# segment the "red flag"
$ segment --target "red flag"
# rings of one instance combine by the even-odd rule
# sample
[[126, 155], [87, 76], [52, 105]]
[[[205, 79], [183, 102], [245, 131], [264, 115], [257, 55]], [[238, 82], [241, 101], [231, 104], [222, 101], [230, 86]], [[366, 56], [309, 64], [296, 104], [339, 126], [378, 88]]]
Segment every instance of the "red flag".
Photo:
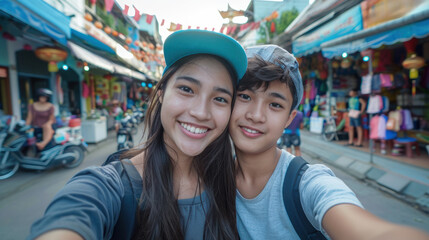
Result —
[[226, 34], [229, 35], [231, 32], [232, 28], [233, 27], [229, 26], [228, 25]]
[[182, 29], [182, 25], [181, 24], [177, 24], [176, 26], [176, 30], [181, 30]]
[[191, 29], [191, 26], [189, 24], [188, 29]]
[[123, 11], [124, 16], [125, 15], [128, 15], [129, 6], [125, 4]]
[[147, 14], [146, 18], [146, 22], [149, 24], [151, 24], [151, 23], [153, 19], [153, 15], [151, 15]]
[[204, 30], [207, 30], [207, 27], [205, 27]]
[[215, 31], [215, 28], [213, 26], [212, 31]]
[[223, 32], [225, 28], [223, 25], [220, 30], [220, 33], [224, 33]]
[[139, 11], [133, 4], [133, 6], [135, 10], [134, 20], [137, 22], [140, 20], [141, 16]]
[[196, 29], [200, 29], [199, 25], [198, 27], [197, 25]]
[[161, 26], [163, 26], [165, 22], [165, 19], [162, 19], [160, 27]]
[[270, 29], [273, 34], [275, 31], [276, 30], [274, 20], [272, 23], [271, 21], [271, 25]]
[[111, 12], [111, 10], [114, 4], [114, 0], [104, 0], [105, 4], [105, 8], [107, 12]]

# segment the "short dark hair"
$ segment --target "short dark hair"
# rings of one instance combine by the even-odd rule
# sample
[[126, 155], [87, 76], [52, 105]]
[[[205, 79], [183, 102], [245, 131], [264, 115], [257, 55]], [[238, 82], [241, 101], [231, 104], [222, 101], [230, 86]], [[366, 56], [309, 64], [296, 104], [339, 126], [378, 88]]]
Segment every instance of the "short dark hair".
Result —
[[273, 63], [263, 60], [260, 56], [256, 56], [248, 59], [248, 67], [246, 73], [242, 79], [239, 83], [237, 90], [239, 91], [250, 90], [255, 90], [263, 87], [265, 91], [269, 86], [270, 82], [277, 80], [287, 85], [291, 93], [293, 100], [290, 111], [291, 113], [297, 104], [298, 98], [295, 84], [294, 83], [289, 74], [289, 69], [280, 62], [282, 61], [276, 61]]

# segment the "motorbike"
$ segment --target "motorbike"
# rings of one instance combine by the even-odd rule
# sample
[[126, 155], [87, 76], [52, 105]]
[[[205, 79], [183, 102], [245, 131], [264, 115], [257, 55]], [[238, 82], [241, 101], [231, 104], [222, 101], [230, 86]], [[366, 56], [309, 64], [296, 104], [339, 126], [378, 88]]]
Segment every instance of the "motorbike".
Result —
[[19, 168], [40, 171], [59, 167], [74, 168], [80, 165], [84, 159], [85, 151], [87, 151], [87, 145], [79, 132], [71, 132], [73, 128], [66, 127], [55, 129], [56, 133], [54, 137], [48, 145], [43, 150], [39, 151], [33, 143], [41, 140], [42, 134], [34, 134], [37, 136], [29, 136], [28, 132], [33, 128], [22, 122], [13, 126], [14, 124], [7, 125], [0, 130], [0, 180], [9, 178], [15, 174]]
[[128, 149], [132, 148], [134, 146], [133, 139], [132, 134], [133, 136], [133, 128], [135, 128], [136, 123], [136, 119], [130, 115], [126, 115], [120, 122], [120, 127], [117, 133], [117, 150]]

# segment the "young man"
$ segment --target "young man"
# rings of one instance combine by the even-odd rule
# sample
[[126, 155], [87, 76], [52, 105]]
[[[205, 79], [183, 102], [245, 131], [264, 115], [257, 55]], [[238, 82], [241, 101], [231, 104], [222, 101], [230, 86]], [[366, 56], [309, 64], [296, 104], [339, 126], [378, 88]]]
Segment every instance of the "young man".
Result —
[[[229, 128], [235, 146], [237, 159], [237, 225], [241, 239], [299, 239], [288, 216], [283, 203], [282, 188], [284, 178], [290, 162], [295, 157], [291, 154], [276, 147], [277, 139], [282, 135], [283, 129], [288, 126], [296, 114], [296, 108], [302, 97], [303, 89], [302, 82], [296, 59], [285, 50], [274, 45], [264, 45], [247, 49], [248, 63], [248, 70], [238, 87], [237, 97]], [[307, 217], [314, 227], [333, 239], [425, 239], [429, 238], [423, 232], [409, 228], [389, 223], [365, 211], [353, 192], [325, 166], [320, 165], [310, 165], [300, 181], [300, 193], [302, 206]]]
[[292, 147], [293, 145], [294, 155], [297, 156], [301, 156], [300, 143], [301, 145], [300, 133], [300, 129], [304, 128], [303, 127], [303, 113], [299, 111], [297, 111], [295, 116], [291, 123], [289, 125], [284, 131], [283, 137], [284, 139], [284, 145], [286, 146], [286, 150], [290, 153], [292, 154]]

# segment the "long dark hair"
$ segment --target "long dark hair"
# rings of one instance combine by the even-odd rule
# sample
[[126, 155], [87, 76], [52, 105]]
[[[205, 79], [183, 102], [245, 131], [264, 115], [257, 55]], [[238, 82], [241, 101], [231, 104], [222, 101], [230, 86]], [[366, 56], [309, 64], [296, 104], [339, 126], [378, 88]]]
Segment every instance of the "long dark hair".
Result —
[[[184, 229], [181, 225], [180, 220], [181, 216], [173, 188], [173, 175], [174, 163], [168, 153], [163, 137], [164, 130], [161, 121], [161, 107], [159, 91], [165, 92], [168, 81], [177, 70], [200, 55], [192, 55], [177, 61], [163, 76], [152, 92], [145, 120], [144, 133], [146, 140], [140, 148], [136, 148], [127, 152], [124, 157], [132, 157], [143, 153], [143, 190], [139, 209], [137, 213], [134, 239], [184, 239]], [[227, 127], [219, 137], [209, 144], [203, 152], [194, 158], [192, 164], [201, 180], [205, 190], [209, 202], [204, 225], [204, 239], [239, 239], [236, 224], [236, 215], [235, 200], [236, 194], [235, 167]], [[230, 74], [233, 84], [234, 96], [236, 91], [236, 76], [230, 65], [221, 58], [213, 56], [226, 67]], [[232, 101], [231, 112], [235, 100], [235, 96]]]

